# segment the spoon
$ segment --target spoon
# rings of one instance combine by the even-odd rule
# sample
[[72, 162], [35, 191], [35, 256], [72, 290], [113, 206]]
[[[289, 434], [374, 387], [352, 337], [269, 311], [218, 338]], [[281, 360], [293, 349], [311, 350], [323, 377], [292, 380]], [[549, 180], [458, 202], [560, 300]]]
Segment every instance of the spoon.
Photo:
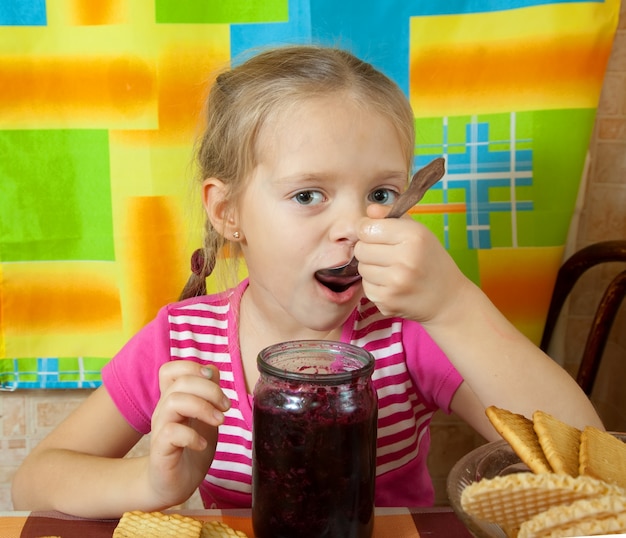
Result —
[[[399, 218], [422, 199], [427, 190], [439, 181], [443, 176], [445, 172], [445, 159], [440, 157], [435, 159], [414, 174], [406, 191], [403, 192], [394, 203], [385, 218]], [[351, 261], [344, 265], [332, 268], [320, 269], [314, 275], [326, 284], [336, 284], [345, 285], [355, 281], [360, 277], [358, 270], [358, 261], [354, 256]]]

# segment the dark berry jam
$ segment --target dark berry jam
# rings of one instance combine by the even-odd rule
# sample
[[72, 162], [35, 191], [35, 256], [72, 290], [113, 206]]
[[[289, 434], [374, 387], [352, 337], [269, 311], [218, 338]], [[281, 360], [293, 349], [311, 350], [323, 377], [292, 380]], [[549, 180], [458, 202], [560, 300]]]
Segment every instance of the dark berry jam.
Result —
[[272, 346], [259, 355], [260, 379], [255, 389], [253, 436], [253, 501], [252, 514], [255, 537], [260, 538], [326, 538], [369, 538], [373, 534], [377, 403], [371, 380], [374, 358], [366, 351], [347, 344], [319, 341], [298, 341]]

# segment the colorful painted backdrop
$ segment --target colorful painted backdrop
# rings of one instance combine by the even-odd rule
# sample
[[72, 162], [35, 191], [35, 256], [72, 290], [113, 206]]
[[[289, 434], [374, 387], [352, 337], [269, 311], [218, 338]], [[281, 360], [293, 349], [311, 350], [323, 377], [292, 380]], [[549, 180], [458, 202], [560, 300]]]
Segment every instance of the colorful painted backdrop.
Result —
[[101, 366], [165, 303], [176, 299], [187, 277], [189, 255], [199, 244], [200, 209], [193, 209], [191, 152], [202, 100], [213, 73], [258, 47], [297, 42], [331, 44], [349, 49], [393, 77], [409, 96], [415, 112], [417, 129], [416, 168], [443, 154], [449, 163], [446, 178], [430, 192], [413, 215], [430, 226], [465, 271], [524, 333], [539, 340], [554, 278], [561, 259], [619, 11], [619, 0], [591, 1], [493, 0], [388, 0], [384, 1], [282, 0], [3, 0], [0, 8], [0, 382], [4, 388], [97, 386]]

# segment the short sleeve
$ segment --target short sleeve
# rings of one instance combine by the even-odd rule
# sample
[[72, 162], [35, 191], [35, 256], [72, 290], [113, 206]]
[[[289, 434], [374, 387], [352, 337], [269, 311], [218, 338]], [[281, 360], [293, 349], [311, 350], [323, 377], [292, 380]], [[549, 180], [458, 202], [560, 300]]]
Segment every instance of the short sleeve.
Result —
[[152, 415], [160, 396], [158, 375], [161, 365], [170, 360], [168, 315], [167, 308], [163, 308], [158, 314], [156, 318], [138, 332], [128, 342], [102, 370], [103, 384], [119, 410], [133, 428], [144, 435], [150, 431]]
[[451, 401], [456, 391], [462, 383], [463, 378], [441, 349], [420, 324], [412, 321], [403, 320], [403, 341], [410, 375], [416, 384], [426, 403], [433, 409], [440, 409], [449, 414]]

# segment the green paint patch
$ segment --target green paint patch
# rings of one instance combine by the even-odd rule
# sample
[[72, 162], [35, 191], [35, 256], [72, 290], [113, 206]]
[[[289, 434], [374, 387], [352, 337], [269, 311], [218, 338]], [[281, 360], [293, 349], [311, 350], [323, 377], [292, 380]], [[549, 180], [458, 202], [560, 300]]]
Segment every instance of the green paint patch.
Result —
[[110, 261], [114, 259], [114, 251], [110, 178], [108, 132], [99, 130], [0, 130], [0, 182], [2, 193], [0, 197], [0, 261], [97, 260]]

